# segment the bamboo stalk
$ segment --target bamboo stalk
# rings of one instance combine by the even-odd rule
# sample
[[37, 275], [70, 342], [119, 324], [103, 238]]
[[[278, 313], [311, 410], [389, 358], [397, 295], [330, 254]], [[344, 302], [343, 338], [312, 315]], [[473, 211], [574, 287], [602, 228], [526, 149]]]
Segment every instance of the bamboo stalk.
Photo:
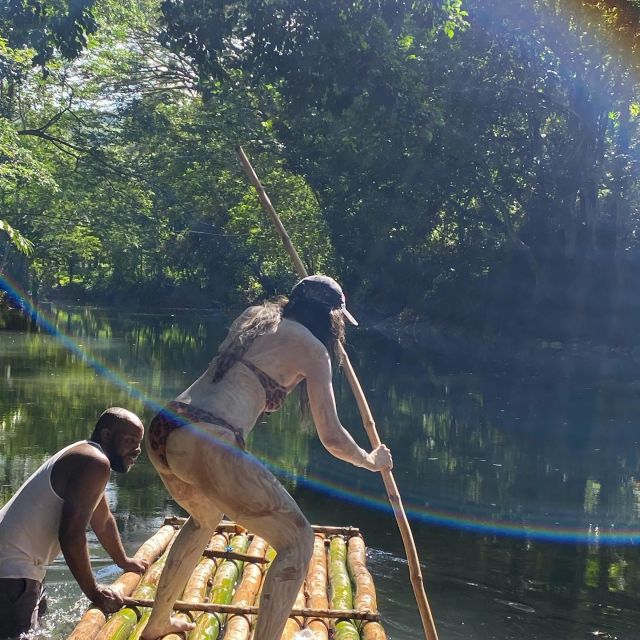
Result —
[[143, 610], [139, 610], [141, 614], [140, 619], [139, 617], [138, 622], [129, 636], [127, 640], [140, 640], [143, 631], [150, 617], [151, 613], [151, 609], [148, 608]]
[[[316, 533], [314, 539], [314, 548], [311, 560], [309, 564], [305, 585], [307, 596], [306, 606], [310, 608], [323, 609], [328, 609], [329, 605], [327, 593], [327, 560], [324, 534]], [[328, 640], [328, 620], [315, 618], [307, 622], [308, 628], [313, 632], [315, 640]]]
[[[348, 540], [347, 547], [347, 567], [355, 587], [354, 606], [359, 609], [366, 609], [377, 610], [377, 601], [374, 582], [371, 575], [366, 566], [366, 548], [362, 537], [353, 537]], [[380, 622], [367, 622], [361, 630], [362, 639], [367, 640], [386, 640], [387, 636]]]
[[[296, 633], [302, 629], [304, 625], [304, 619], [300, 616], [290, 616], [287, 621], [283, 630], [280, 640], [293, 640]], [[302, 585], [296, 597], [294, 608], [304, 608], [305, 602], [304, 585]]]
[[[211, 577], [215, 574], [217, 567], [221, 565], [222, 561], [207, 557], [203, 557], [195, 568], [188, 581], [182, 594], [182, 598], [187, 601], [202, 602], [205, 600]], [[207, 548], [204, 553], [210, 550], [214, 552], [220, 552], [227, 548], [228, 542], [228, 537], [223, 533], [216, 533], [211, 539]], [[179, 612], [176, 617], [188, 621], [194, 620], [201, 615], [201, 611], [188, 614], [185, 612]], [[164, 636], [164, 640], [183, 640], [183, 634], [169, 634]], [[146, 610], [150, 612], [151, 608]]]
[[109, 619], [96, 637], [96, 640], [127, 640], [138, 621], [137, 612], [131, 608], [126, 608], [120, 610]]
[[[126, 640], [135, 635], [135, 631], [138, 624], [144, 617], [146, 612], [148, 618], [147, 610], [130, 607], [125, 607], [111, 615], [97, 635], [95, 640]], [[154, 598], [156, 591], [155, 586], [140, 584], [134, 593], [134, 598]]]
[[[330, 600], [332, 609], [339, 610], [347, 610], [353, 608], [353, 595], [351, 581], [346, 567], [347, 546], [345, 541], [342, 537], [336, 536], [330, 540], [329, 551], [328, 572], [331, 595]], [[359, 633], [352, 619], [340, 619], [335, 625], [334, 640], [359, 640]]]
[[[173, 611], [199, 611], [207, 613], [217, 613], [227, 615], [259, 615], [259, 606], [237, 606], [212, 602], [204, 603], [176, 601], [173, 606]], [[380, 621], [380, 614], [376, 612], [364, 611], [349, 609], [338, 611], [331, 609], [314, 609], [306, 608], [293, 608], [289, 615], [311, 618], [331, 618], [336, 619], [345, 618], [372, 621]], [[153, 599], [140, 599], [125, 597], [124, 602], [125, 606], [153, 607]]]
[[[259, 592], [263, 576], [263, 567], [253, 561], [245, 565], [241, 580], [233, 597], [232, 606], [253, 606]], [[225, 631], [224, 640], [248, 640], [253, 621], [252, 617], [244, 615], [237, 615], [229, 617]], [[270, 562], [265, 557], [269, 543], [255, 535], [247, 553], [262, 559], [265, 563]]]
[[[95, 640], [125, 640], [135, 633], [136, 628], [139, 624], [139, 617], [148, 618], [150, 614], [150, 609], [140, 609], [129, 607], [125, 607], [111, 615], [97, 635]], [[165, 565], [171, 543], [170, 543], [162, 556], [151, 565], [142, 577], [140, 583], [133, 593], [133, 598], [148, 599], [154, 598], [159, 580]]]
[[[211, 602], [225, 604], [231, 602], [235, 586], [241, 574], [243, 563], [238, 560], [225, 560], [216, 571], [210, 595]], [[217, 640], [220, 634], [221, 625], [224, 621], [221, 616], [205, 609], [192, 608], [187, 610], [205, 612], [200, 615], [196, 622], [196, 627], [188, 635], [189, 640]], [[248, 536], [243, 533], [233, 537], [230, 542], [230, 546], [235, 553], [245, 553], [249, 543]], [[174, 611], [178, 609], [174, 603]]]
[[[176, 533], [175, 529], [172, 525], [166, 524], [139, 548], [134, 557], [139, 560], [144, 560], [151, 563], [163, 553]], [[90, 607], [85, 613], [67, 640], [93, 640], [105, 623], [106, 617], [102, 611], [95, 607]], [[140, 582], [141, 575], [131, 572], [125, 572], [110, 587], [117, 590], [124, 596], [129, 596]]]
[[[322, 533], [328, 535], [340, 535], [347, 536], [360, 535], [360, 528], [349, 526], [329, 526], [328, 525], [310, 525], [315, 533]], [[217, 526], [216, 531], [222, 531], [236, 533], [247, 532], [242, 526], [232, 521], [224, 520]], [[164, 525], [181, 526], [186, 522], [187, 518], [172, 516], [165, 518]], [[249, 533], [250, 538], [253, 535]]]
[[[408, 561], [410, 578], [422, 621], [424, 633], [427, 640], [438, 640], [436, 628], [424, 587], [420, 565], [411, 529], [391, 470], [387, 469], [380, 472], [400, 531]], [[272, 220], [291, 258], [297, 273], [302, 278], [306, 277], [307, 273], [280, 220], [242, 147], [238, 145], [236, 149], [239, 159], [263, 206]], [[340, 346], [342, 364], [358, 405], [365, 429], [373, 449], [381, 444], [370, 408], [344, 347]]]
[[[155, 597], [156, 591], [165, 565], [169, 554], [169, 550], [173, 544], [175, 537], [173, 539], [160, 559], [151, 566], [144, 575], [140, 584], [134, 592], [134, 596], [138, 598], [146, 597], [141, 592], [143, 588], [149, 589], [150, 597]], [[140, 637], [151, 616], [151, 607], [136, 608], [136, 613], [139, 615], [138, 622], [131, 632], [128, 640], [140, 640]]]

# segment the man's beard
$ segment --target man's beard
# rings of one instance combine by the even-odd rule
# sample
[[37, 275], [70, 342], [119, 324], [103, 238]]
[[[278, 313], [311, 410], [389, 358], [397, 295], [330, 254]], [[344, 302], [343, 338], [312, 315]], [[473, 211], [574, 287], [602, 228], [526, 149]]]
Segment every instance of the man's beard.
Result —
[[125, 473], [129, 470], [125, 463], [125, 458], [115, 453], [108, 454], [111, 468], [114, 472], [121, 473]]

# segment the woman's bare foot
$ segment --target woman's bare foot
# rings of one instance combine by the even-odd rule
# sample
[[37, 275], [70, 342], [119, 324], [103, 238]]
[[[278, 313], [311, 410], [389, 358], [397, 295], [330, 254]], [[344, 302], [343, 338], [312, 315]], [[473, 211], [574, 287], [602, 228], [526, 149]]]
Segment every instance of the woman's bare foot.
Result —
[[195, 628], [195, 624], [186, 620], [174, 617], [171, 617], [168, 623], [164, 625], [152, 625], [147, 624], [140, 636], [141, 640], [155, 640], [168, 634], [175, 633], [188, 632]]

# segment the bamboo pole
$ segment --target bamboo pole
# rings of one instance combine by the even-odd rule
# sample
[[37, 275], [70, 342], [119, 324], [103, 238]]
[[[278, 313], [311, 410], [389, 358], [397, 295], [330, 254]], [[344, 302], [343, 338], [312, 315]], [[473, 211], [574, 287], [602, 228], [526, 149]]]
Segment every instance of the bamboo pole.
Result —
[[[235, 522], [224, 519], [219, 522], [214, 531], [217, 533], [230, 533], [234, 534], [247, 533], [250, 535], [247, 529], [241, 525]], [[175, 527], [182, 527], [187, 522], [188, 518], [176, 516], [167, 516], [164, 520], [164, 525], [171, 525]]]
[[[259, 606], [237, 606], [225, 604], [176, 601], [173, 606], [173, 611], [187, 611], [194, 612], [199, 611], [207, 613], [217, 613], [227, 615], [259, 615]], [[295, 608], [290, 611], [290, 616], [295, 616], [339, 619], [344, 618], [371, 621], [380, 621], [380, 614], [376, 612], [362, 611], [351, 609], [342, 610], [301, 608]], [[153, 599], [140, 599], [125, 597], [124, 602], [125, 606], [153, 607]]]
[[[190, 577], [186, 584], [182, 594], [183, 599], [189, 601], [202, 602], [205, 600], [211, 577], [215, 574], [217, 567], [221, 565], [223, 561], [208, 557], [203, 554], [203, 558], [199, 562]], [[228, 536], [221, 532], [213, 535], [204, 553], [209, 550], [216, 552], [220, 552], [226, 549], [229, 541]], [[175, 616], [189, 622], [196, 619], [202, 612], [196, 612], [192, 613], [180, 612]], [[184, 634], [168, 634], [163, 637], [163, 640], [183, 640]], [[149, 613], [152, 609], [146, 609]], [[131, 638], [128, 640], [135, 640]]]
[[[232, 605], [244, 607], [253, 605], [259, 592], [263, 576], [263, 568], [253, 561], [245, 565], [241, 581], [233, 596]], [[238, 615], [229, 617], [224, 636], [224, 640], [248, 640], [253, 620], [250, 616], [243, 615]], [[262, 558], [265, 562], [269, 562], [265, 557], [269, 543], [255, 535], [247, 553]]]
[[[304, 618], [297, 616], [290, 616], [287, 620], [281, 636], [279, 640], [294, 640], [295, 636], [304, 626]], [[294, 604], [294, 608], [302, 608], [305, 606], [304, 583], [302, 584], [299, 590]]]
[[[383, 480], [401, 535], [407, 557], [411, 582], [418, 606], [426, 640], [438, 640], [435, 624], [427, 598], [423, 582], [420, 565], [412, 533], [393, 474], [388, 468], [381, 472]], [[241, 163], [250, 181], [256, 190], [261, 203], [273, 222], [282, 241], [293, 262], [299, 278], [307, 277], [307, 272], [290, 240], [288, 235], [242, 147], [238, 145], [236, 150]], [[340, 346], [342, 364], [358, 405], [365, 429], [373, 448], [378, 447], [381, 443], [369, 405], [344, 347]]]
[[[95, 640], [138, 640], [142, 630], [151, 614], [151, 608], [140, 608], [124, 607], [110, 616], [97, 635]], [[132, 595], [133, 598], [150, 599], [155, 597], [158, 584], [165, 566], [169, 550], [175, 540], [174, 536], [162, 555], [151, 565], [143, 575], [138, 585]]]
[[[212, 603], [228, 604], [232, 599], [234, 589], [242, 571], [243, 563], [238, 560], [224, 560], [216, 571], [211, 591], [209, 597]], [[219, 615], [220, 612], [207, 611], [206, 609], [190, 608], [189, 611], [199, 611], [203, 612], [196, 621], [196, 626], [189, 634], [189, 640], [217, 640], [224, 622], [224, 617]], [[234, 536], [230, 542], [230, 546], [234, 552], [241, 553], [246, 552], [249, 542], [247, 534], [243, 533]], [[176, 603], [172, 608], [179, 610]]]
[[[305, 583], [307, 598], [306, 604], [308, 608], [324, 609], [328, 609], [329, 605], [327, 593], [327, 560], [325, 546], [325, 539], [324, 534], [316, 533], [314, 537], [314, 548], [311, 560], [309, 565]], [[315, 640], [328, 640], [328, 623], [327, 619], [314, 618], [307, 622], [308, 628], [313, 632]], [[374, 611], [377, 609], [370, 609]]]
[[[345, 540], [339, 536], [335, 536], [331, 539], [329, 547], [328, 571], [331, 595], [330, 601], [332, 609], [344, 611], [353, 608], [353, 594], [351, 582], [346, 566], [347, 548]], [[360, 640], [360, 635], [352, 619], [342, 619], [335, 623], [334, 640]]]
[[[374, 582], [371, 575], [366, 566], [366, 548], [362, 537], [351, 537], [347, 543], [347, 567], [355, 587], [354, 606], [358, 609], [366, 609], [377, 610], [377, 601]], [[387, 636], [381, 624], [377, 622], [367, 622], [360, 633], [364, 640], [386, 640]]]
[[[138, 615], [141, 614], [141, 620], [148, 616], [150, 610], [141, 610], [131, 607], [125, 607], [112, 614], [96, 636], [96, 640], [127, 640], [130, 636], [134, 634], [139, 621]], [[140, 584], [136, 589], [133, 595], [134, 598], [142, 598], [149, 599], [154, 597], [156, 593], [156, 585], [146, 584]]]
[[[166, 524], [139, 548], [134, 557], [139, 560], [144, 560], [151, 563], [163, 553], [170, 543], [176, 532], [175, 528], [171, 525]], [[90, 607], [85, 613], [67, 640], [93, 640], [105, 623], [106, 617], [102, 611], [95, 607]], [[125, 572], [110, 587], [117, 590], [124, 596], [129, 596], [134, 590], [141, 580], [142, 575], [131, 572]]]

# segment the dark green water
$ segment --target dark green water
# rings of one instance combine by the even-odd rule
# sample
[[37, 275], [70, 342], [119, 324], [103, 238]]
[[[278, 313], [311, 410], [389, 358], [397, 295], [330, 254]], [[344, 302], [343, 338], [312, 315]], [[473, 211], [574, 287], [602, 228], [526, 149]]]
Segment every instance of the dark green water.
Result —
[[[638, 423], [640, 412], [640, 375], [614, 374], [608, 362], [577, 365], [559, 357], [538, 368], [521, 361], [488, 369], [475, 361], [406, 349], [361, 330], [350, 335], [349, 351], [370, 403], [381, 438], [394, 450], [394, 474], [410, 516], [429, 598], [441, 640], [640, 638], [640, 465]], [[144, 400], [167, 401], [191, 382], [206, 366], [225, 330], [227, 319], [214, 313], [136, 314], [84, 309], [51, 309], [50, 317], [59, 334], [0, 331], [0, 490], [3, 503], [44, 459], [65, 444], [87, 436], [102, 409], [116, 404], [138, 411], [147, 423], [153, 412]], [[387, 632], [392, 640], [413, 640], [423, 637], [396, 524], [386, 505], [386, 495], [379, 476], [335, 460], [322, 448], [312, 428], [300, 428], [293, 401], [255, 430], [248, 447], [273, 468], [314, 523], [360, 526], [370, 550], [369, 559]], [[127, 548], [131, 553], [158, 528], [166, 514], [179, 513], [144, 456], [127, 476], [114, 475], [107, 491]], [[47, 574], [52, 612], [38, 638], [65, 637], [86, 605], [63, 562], [57, 562]], [[366, 438], [346, 381], [339, 375], [336, 386], [340, 416], [363, 446]], [[112, 581], [119, 573], [94, 538], [90, 538], [94, 567], [101, 582]]]

